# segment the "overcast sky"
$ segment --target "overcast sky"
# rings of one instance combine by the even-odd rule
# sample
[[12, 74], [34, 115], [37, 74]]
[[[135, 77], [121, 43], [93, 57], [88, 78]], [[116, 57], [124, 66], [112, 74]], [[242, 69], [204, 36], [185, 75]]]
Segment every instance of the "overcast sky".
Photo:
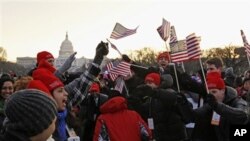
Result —
[[[116, 22], [120, 23], [126, 27], [132, 29], [139, 25], [137, 33], [128, 37], [117, 40], [111, 40], [119, 48], [122, 53], [127, 53], [131, 50], [139, 49], [145, 47], [151, 47], [158, 51], [162, 51], [166, 49], [165, 44], [156, 31], [157, 27], [161, 25], [163, 17], [169, 21], [176, 29], [178, 39], [183, 39], [189, 34], [194, 32], [201, 37], [201, 49], [212, 47], [222, 47], [230, 44], [235, 45], [243, 45], [239, 29], [243, 29], [248, 39], [250, 40], [250, 22], [249, 18], [250, 10], [250, 2], [247, 0], [133, 0], [41, 0], [0, 0], [0, 45], [7, 50], [8, 60], [15, 61], [17, 57], [27, 57], [25, 56], [35, 57], [37, 52], [45, 50], [49, 51], [58, 58], [60, 46], [65, 37], [66, 32], [68, 31], [69, 39], [73, 44], [74, 50], [78, 52], [77, 57], [82, 56], [93, 59], [96, 45], [102, 40], [106, 42], [106, 38], [109, 38]], [[110, 48], [110, 53], [107, 57], [115, 57], [119, 54]]]

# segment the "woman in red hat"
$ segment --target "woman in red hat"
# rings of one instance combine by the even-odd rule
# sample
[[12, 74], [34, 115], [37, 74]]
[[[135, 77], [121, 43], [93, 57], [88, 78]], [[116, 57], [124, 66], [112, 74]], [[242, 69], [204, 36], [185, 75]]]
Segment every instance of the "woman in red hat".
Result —
[[[85, 98], [92, 83], [99, 73], [100, 71], [99, 66], [103, 60], [103, 56], [108, 54], [108, 44], [103, 42], [99, 43], [96, 49], [96, 54], [92, 64], [89, 67], [86, 71], [82, 73], [80, 77], [75, 79], [71, 82], [68, 84], [64, 86], [64, 85], [60, 79], [56, 77], [53, 73], [53, 66], [52, 66], [45, 60], [40, 61], [38, 67], [33, 73], [32, 75], [34, 80], [38, 80], [40, 81], [45, 85], [51, 96], [56, 102], [57, 104], [58, 115], [57, 116], [57, 127], [53, 137], [57, 140], [59, 141], [63, 141], [67, 140], [66, 128], [66, 124], [65, 120], [67, 113], [67, 111], [71, 111], [72, 107], [73, 107], [79, 104]], [[39, 84], [38, 86], [37, 90], [38, 88], [39, 90]], [[46, 64], [41, 64], [41, 63], [45, 63]]]

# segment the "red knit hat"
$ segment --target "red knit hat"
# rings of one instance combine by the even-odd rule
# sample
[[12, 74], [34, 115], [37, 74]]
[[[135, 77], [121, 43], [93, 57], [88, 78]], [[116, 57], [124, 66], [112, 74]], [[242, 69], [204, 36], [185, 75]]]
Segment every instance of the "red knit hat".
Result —
[[209, 73], [208, 73], [206, 78], [207, 82], [208, 89], [225, 89], [225, 85], [224, 81], [221, 77], [220, 73], [218, 72], [211, 72]]
[[51, 94], [47, 87], [46, 87], [44, 83], [43, 83], [39, 80], [31, 80], [28, 85], [27, 88], [28, 89], [36, 89], [40, 90], [44, 92], [50, 96], [51, 96]]
[[54, 59], [54, 56], [50, 53], [46, 51], [41, 51], [43, 52], [39, 52], [37, 55], [37, 63], [40, 64], [38, 63], [42, 60], [46, 60], [52, 58]]
[[157, 57], [157, 61], [158, 61], [162, 58], [164, 58], [169, 61], [170, 61], [170, 59], [169, 52], [164, 52], [160, 53]]
[[32, 75], [34, 79], [35, 80], [39, 80], [47, 87], [50, 92], [51, 92], [55, 89], [59, 87], [63, 87], [65, 85], [55, 76], [54, 75], [54, 74], [48, 70], [43, 68], [42, 68], [35, 70]]
[[89, 92], [95, 92], [99, 93], [100, 91], [100, 87], [98, 83], [92, 83], [91, 88], [90, 86]]
[[149, 81], [152, 82], [158, 86], [160, 86], [160, 74], [156, 73], [152, 73], [148, 74], [145, 78], [145, 82]]

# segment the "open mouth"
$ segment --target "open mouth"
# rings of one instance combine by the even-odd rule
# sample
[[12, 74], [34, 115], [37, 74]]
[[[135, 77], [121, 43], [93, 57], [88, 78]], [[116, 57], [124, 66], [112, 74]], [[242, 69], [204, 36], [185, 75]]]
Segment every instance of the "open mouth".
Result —
[[62, 104], [63, 102], [63, 106], [66, 106], [67, 104], [67, 98], [63, 99]]
[[166, 67], [168, 65], [164, 63], [165, 64], [161, 64], [162, 67]]

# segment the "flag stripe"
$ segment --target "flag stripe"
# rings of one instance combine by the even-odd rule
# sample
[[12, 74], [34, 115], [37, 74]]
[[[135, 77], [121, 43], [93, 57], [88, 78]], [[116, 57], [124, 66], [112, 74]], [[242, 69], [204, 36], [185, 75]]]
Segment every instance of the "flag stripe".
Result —
[[118, 91], [122, 94], [123, 88], [125, 84], [125, 83], [122, 77], [118, 77], [116, 80], [116, 84], [114, 89]]
[[191, 34], [186, 37], [186, 41], [187, 51], [189, 59], [193, 60], [194, 59], [199, 59], [201, 54], [200, 45], [200, 37], [196, 37], [195, 33], [193, 33]]
[[244, 30], [241, 30], [241, 34], [243, 42], [245, 49], [246, 52], [249, 57], [250, 55], [250, 46], [243, 31]]
[[108, 63], [107, 65], [107, 69], [110, 77], [112, 81], [116, 80], [116, 79], [119, 75], [122, 76], [126, 76], [131, 73], [130, 67], [131, 65], [132, 64], [122, 61], [121, 62], [117, 60], [116, 61]]
[[121, 23], [116, 23], [116, 24], [111, 34], [110, 38], [117, 39], [118, 39], [131, 35], [136, 33], [137, 28], [135, 29], [128, 29], [120, 24]]
[[165, 41], [169, 38], [170, 32], [170, 22], [166, 21], [163, 17], [162, 25], [157, 28], [157, 30], [161, 38]]
[[186, 50], [183, 51], [174, 53], [171, 53], [171, 58], [172, 62], [179, 62], [183, 61], [188, 60], [188, 55]]
[[119, 75], [110, 73], [110, 69], [111, 70], [119, 64], [119, 62], [117, 59], [116, 61], [108, 63], [107, 66], [107, 70], [109, 74], [111, 80], [114, 81], [118, 76]]
[[178, 41], [177, 39], [176, 30], [175, 32], [175, 27], [173, 26], [171, 26], [170, 33], [170, 44]]

